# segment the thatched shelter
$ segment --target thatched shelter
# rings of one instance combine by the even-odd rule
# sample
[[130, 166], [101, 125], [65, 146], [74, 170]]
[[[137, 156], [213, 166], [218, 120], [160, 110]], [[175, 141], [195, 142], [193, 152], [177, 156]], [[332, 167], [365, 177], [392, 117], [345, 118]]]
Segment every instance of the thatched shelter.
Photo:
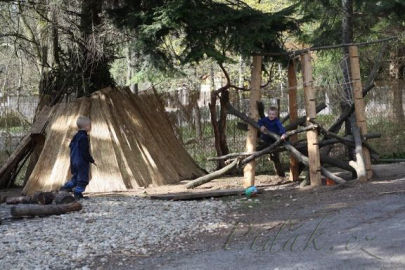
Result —
[[162, 105], [158, 98], [153, 94], [141, 94], [137, 96], [133, 94], [127, 89], [107, 88], [94, 93], [89, 97], [80, 98], [73, 101], [59, 104], [54, 108], [46, 130], [46, 138], [43, 149], [22, 193], [31, 194], [37, 191], [47, 191], [56, 190], [70, 178], [69, 143], [76, 131], [76, 120], [79, 115], [89, 116], [92, 121], [92, 129], [90, 135], [91, 152], [96, 162], [96, 166], [91, 166], [90, 182], [85, 192], [100, 192], [123, 191], [150, 185], [160, 185], [177, 183], [181, 180], [195, 178], [205, 173], [196, 164], [176, 137]]

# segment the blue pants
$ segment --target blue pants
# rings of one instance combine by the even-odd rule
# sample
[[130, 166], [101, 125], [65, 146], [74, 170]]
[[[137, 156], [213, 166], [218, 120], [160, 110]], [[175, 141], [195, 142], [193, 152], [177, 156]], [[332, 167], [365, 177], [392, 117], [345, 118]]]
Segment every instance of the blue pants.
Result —
[[71, 169], [72, 177], [63, 187], [63, 188], [68, 189], [73, 189], [74, 194], [80, 194], [85, 191], [85, 189], [89, 182], [89, 163], [83, 163], [75, 164], [71, 163]]

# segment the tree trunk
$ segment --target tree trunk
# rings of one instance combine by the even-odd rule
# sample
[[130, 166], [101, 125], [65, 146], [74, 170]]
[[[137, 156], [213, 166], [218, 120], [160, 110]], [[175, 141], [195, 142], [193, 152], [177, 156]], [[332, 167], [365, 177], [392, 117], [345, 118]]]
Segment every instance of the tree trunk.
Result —
[[128, 45], [127, 50], [127, 85], [129, 85], [129, 87], [132, 93], [138, 94], [139, 89], [138, 88], [138, 84], [131, 81], [134, 76], [135, 76], [136, 70], [135, 71], [136, 63], [136, 54], [134, 51], [134, 50], [131, 45]]
[[[244, 86], [244, 77], [245, 65], [244, 60], [242, 56], [240, 56], [239, 59], [238, 85], [239, 88], [243, 88]], [[237, 103], [237, 107], [240, 111], [243, 101], [243, 92], [241, 91], [237, 91], [238, 102]]]
[[[345, 44], [353, 42], [353, 0], [342, 0], [342, 12], [343, 10], [342, 19], [342, 42]], [[347, 61], [343, 61], [343, 67], [342, 65], [343, 75], [344, 80], [343, 85], [345, 97], [344, 98], [345, 102], [341, 102], [341, 111], [342, 113], [350, 107], [350, 103], [347, 101], [351, 99], [352, 93], [351, 95], [350, 80], [350, 64], [348, 55], [349, 55], [348, 51], [348, 47], [343, 47], [344, 57]], [[351, 134], [351, 125], [348, 119], [345, 122], [345, 135]], [[352, 152], [350, 148], [347, 151], [348, 158], [352, 160]]]
[[229, 92], [228, 90], [224, 90], [221, 94], [220, 99], [220, 114], [219, 125], [220, 139], [220, 143], [221, 151], [222, 155], [225, 155], [229, 153], [229, 149], [227, 145], [226, 135], [227, 113], [226, 105], [228, 104], [229, 100]]
[[396, 122], [401, 124], [405, 121], [404, 117], [403, 100], [403, 89], [405, 82], [403, 79], [398, 79], [394, 82], [393, 93], [393, 107], [394, 117]]
[[392, 80], [393, 102], [393, 116], [395, 121], [400, 124], [405, 122], [404, 121], [403, 98], [403, 93], [405, 69], [405, 65], [403, 65], [401, 59], [405, 57], [405, 47], [401, 48], [397, 48], [394, 52], [391, 52], [390, 72], [390, 76]]
[[[253, 56], [253, 65], [251, 73], [250, 99], [249, 102], [249, 117], [257, 121], [259, 116], [258, 114], [257, 103], [261, 98], [261, 76], [262, 56]], [[255, 160], [254, 160], [245, 165], [244, 170], [244, 187], [246, 188], [254, 185], [255, 179], [255, 174], [256, 164]], [[249, 125], [246, 143], [246, 152], [254, 152], [256, 148], [257, 134], [256, 128]]]
[[[218, 123], [216, 113], [217, 115], [216, 105], [217, 97], [214, 92], [213, 90], [211, 93], [211, 99], [209, 104], [208, 104], [210, 112], [210, 117], [213, 131], [214, 135], [214, 144], [217, 154], [217, 156], [223, 156], [222, 151], [220, 143], [220, 136], [219, 125]], [[223, 168], [225, 164], [223, 160], [219, 160], [217, 163], [217, 169]]]
[[194, 118], [196, 133], [196, 138], [199, 140], [201, 140], [203, 136], [202, 133], [201, 116], [200, 107], [199, 109], [198, 102], [196, 102], [194, 108]]

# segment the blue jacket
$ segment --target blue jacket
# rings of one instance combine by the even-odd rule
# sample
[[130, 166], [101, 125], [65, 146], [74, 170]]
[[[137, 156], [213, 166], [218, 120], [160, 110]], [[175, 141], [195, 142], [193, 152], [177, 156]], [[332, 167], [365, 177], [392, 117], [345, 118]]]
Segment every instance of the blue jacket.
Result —
[[[285, 133], [286, 132], [282, 124], [278, 118], [273, 119], [275, 120], [271, 120], [267, 117], [266, 117], [259, 119], [258, 124], [260, 127], [264, 126], [270, 131], [279, 135], [281, 135]], [[270, 136], [263, 134], [262, 133], [260, 137], [265, 141], [269, 141], [273, 139]]]
[[70, 155], [71, 163], [75, 165], [80, 165], [85, 164], [94, 163], [94, 160], [90, 154], [89, 149], [89, 139], [86, 131], [82, 130], [79, 130], [73, 138], [69, 145], [70, 149]]

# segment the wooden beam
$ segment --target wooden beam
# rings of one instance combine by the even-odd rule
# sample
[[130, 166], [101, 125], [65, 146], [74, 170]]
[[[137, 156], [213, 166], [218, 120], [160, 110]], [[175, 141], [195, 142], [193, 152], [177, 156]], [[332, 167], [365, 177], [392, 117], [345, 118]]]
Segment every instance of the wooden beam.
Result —
[[[261, 98], [261, 93], [260, 89], [261, 85], [261, 74], [262, 56], [253, 56], [253, 65], [251, 73], [251, 79], [249, 109], [249, 116], [257, 121], [259, 116], [258, 114], [257, 103]], [[255, 160], [253, 160], [246, 165], [243, 170], [244, 174], [244, 179], [243, 186], [246, 188], [254, 185], [255, 179], [255, 170], [256, 164]], [[256, 148], [257, 134], [257, 129], [249, 125], [246, 143], [246, 152], [254, 152]]]
[[[294, 122], [298, 119], [297, 100], [297, 81], [295, 69], [295, 62], [292, 58], [289, 63], [288, 68], [288, 85], [289, 93], [288, 91], [289, 101], [289, 108], [290, 122]], [[299, 162], [294, 156], [290, 155], [290, 177], [289, 177], [291, 181], [299, 181]], [[291, 136], [289, 140], [293, 144], [298, 141], [298, 137], [296, 134]]]
[[[356, 123], [360, 130], [361, 136], [367, 134], [367, 128], [365, 112], [365, 104], [363, 96], [361, 79], [360, 72], [359, 55], [357, 46], [350, 46], [349, 49], [350, 64], [351, 70], [351, 77], [353, 90], [354, 102], [355, 111]], [[369, 150], [365, 147], [362, 147], [363, 156], [367, 175], [366, 179], [369, 180], [372, 176], [371, 159]]]
[[[311, 59], [311, 53], [306, 53], [301, 56], [301, 60], [303, 80], [304, 89], [305, 105], [307, 119], [306, 120], [307, 125], [311, 124], [311, 120], [316, 120], [315, 88], [313, 86], [312, 70]], [[318, 139], [318, 130], [308, 130], [307, 133], [308, 150], [309, 168], [309, 174], [312, 187], [313, 186], [318, 186], [322, 185], [321, 176], [320, 154], [319, 150]]]
[[[245, 189], [230, 189], [228, 190], [218, 190], [199, 192], [186, 192], [167, 194], [158, 194], [150, 195], [149, 197], [150, 199], [159, 200], [174, 200], [172, 201], [181, 200], [195, 200], [216, 197], [233, 196], [242, 195], [245, 193]], [[262, 193], [263, 189], [258, 189], [258, 193]]]

